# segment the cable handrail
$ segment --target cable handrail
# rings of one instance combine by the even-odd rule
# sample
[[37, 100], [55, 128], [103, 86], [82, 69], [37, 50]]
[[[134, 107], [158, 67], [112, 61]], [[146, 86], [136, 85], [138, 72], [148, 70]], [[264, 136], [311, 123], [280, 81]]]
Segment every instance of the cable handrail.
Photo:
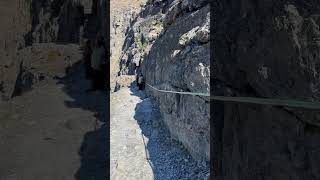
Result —
[[295, 107], [299, 108], [316, 109], [320, 109], [320, 102], [300, 101], [301, 100], [285, 99], [266, 98], [252, 97], [242, 97], [236, 96], [238, 97], [224, 96], [216, 96], [204, 93], [200, 93], [188, 92], [177, 91], [165, 90], [159, 89], [147, 83], [145, 84], [147, 85], [156, 91], [164, 93], [181, 94], [186, 95], [201, 96], [210, 97], [210, 99], [218, 101], [232, 102], [245, 103], [257, 104], [264, 105], [280, 106]]

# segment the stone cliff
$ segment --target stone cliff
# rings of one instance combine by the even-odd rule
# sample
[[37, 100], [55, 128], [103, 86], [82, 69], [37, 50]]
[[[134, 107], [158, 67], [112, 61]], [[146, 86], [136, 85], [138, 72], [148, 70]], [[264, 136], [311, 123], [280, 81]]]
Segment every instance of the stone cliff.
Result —
[[[120, 66], [119, 75], [134, 75], [136, 65], [141, 68], [147, 83], [162, 89], [180, 91], [209, 93], [210, 70], [209, 43], [209, 23], [210, 18], [209, 5], [209, 1], [204, 0], [200, 1], [186, 0], [149, 0], [138, 15], [133, 20], [126, 31], [126, 38], [123, 45], [123, 51], [120, 57]], [[146, 91], [148, 95], [154, 97], [160, 108], [163, 119], [169, 130], [173, 138], [179, 141], [190, 151], [192, 155], [198, 159], [209, 160], [209, 99], [196, 96], [188, 96], [173, 94], [165, 94], [159, 93], [147, 88]]]
[[110, 68], [110, 84], [112, 92], [122, 86], [128, 85], [129, 80], [128, 77], [119, 76], [119, 66], [122, 54], [124, 47], [123, 45], [129, 29], [145, 2], [147, 0], [134, 0], [136, 1], [128, 0], [112, 0], [110, 3], [110, 52], [110, 59], [111, 63]]
[[41, 1], [33, 0], [30, 6], [32, 25], [31, 31], [25, 36], [29, 44], [36, 43], [60, 42], [65, 43], [76, 43], [79, 41], [80, 33], [80, 27], [84, 22], [84, 8], [80, 1], [70, 0], [64, 1], [60, 0], [48, 1], [50, 0]]
[[18, 52], [26, 46], [24, 35], [28, 33], [31, 29], [31, 17], [30, 11], [31, 1], [23, 1], [13, 0], [11, 1], [2, 1], [0, 4], [0, 8], [1, 18], [2, 24], [0, 28], [0, 37], [1, 41], [0, 48], [0, 100], [8, 100], [11, 96], [14, 90], [15, 82], [17, 78], [19, 72], [21, 57]]
[[[31, 61], [38, 62], [37, 58], [29, 59], [37, 56], [30, 47], [35, 46], [45, 52], [48, 51], [48, 57], [55, 49], [51, 43], [74, 44], [82, 43], [83, 38], [94, 38], [97, 32], [101, 32], [106, 37], [106, 0], [43, 0], [30, 0], [26, 1], [16, 0], [0, 2], [1, 19], [4, 24], [1, 26], [0, 37], [3, 43], [0, 44], [0, 100], [6, 100], [29, 89], [38, 81], [35, 77], [43, 76], [30, 71], [33, 67], [27, 65]], [[46, 51], [38, 44], [49, 43], [49, 45], [44, 44], [43, 47], [48, 47]], [[94, 27], [87, 28], [94, 25]]]
[[[211, 64], [214, 70], [214, 94], [230, 96], [247, 96], [296, 99], [298, 100], [319, 101], [319, 76], [320, 48], [319, 43], [320, 33], [319, 29], [320, 21], [320, 4], [312, 0], [302, 1], [298, 0], [290, 1], [254, 1], [241, 0], [237, 1], [216, 1], [214, 7], [216, 11], [213, 26], [215, 30], [213, 47], [214, 60]], [[320, 135], [319, 118], [319, 112], [293, 108], [231, 103], [219, 103], [215, 102], [212, 114], [214, 122], [213, 136], [214, 140], [214, 159], [215, 175], [218, 179], [229, 180], [248, 179], [298, 180], [307, 179], [320, 179], [319, 161], [320, 155], [318, 139]]]

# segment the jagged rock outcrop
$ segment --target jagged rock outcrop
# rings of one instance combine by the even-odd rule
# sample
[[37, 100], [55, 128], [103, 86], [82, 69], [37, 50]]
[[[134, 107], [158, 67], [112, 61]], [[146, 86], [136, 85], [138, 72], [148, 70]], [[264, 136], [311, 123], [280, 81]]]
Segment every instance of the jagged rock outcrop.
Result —
[[18, 72], [15, 79], [14, 84], [14, 88], [12, 92], [11, 97], [19, 96], [26, 92], [45, 84], [51, 79], [64, 76], [68, 72], [67, 69], [72, 66], [71, 57], [80, 59], [81, 55], [78, 50], [79, 48], [76, 44], [60, 45], [53, 43], [36, 43], [31, 46], [29, 46], [19, 51], [20, 55]]
[[[84, 22], [84, 7], [81, 3], [81, 1], [71, 0], [44, 0], [46, 1], [33, 0], [31, 4], [32, 20], [32, 28], [30, 32], [26, 36], [27, 41], [29, 44], [34, 43], [62, 42], [65, 43], [75, 43], [79, 42], [80, 34], [80, 26], [83, 26]], [[88, 3], [82, 2], [86, 5]]]
[[[99, 32], [105, 38], [108, 45], [107, 32], [107, 8], [106, 0], [30, 0], [26, 1], [16, 0], [9, 1], [1, 2], [0, 9], [3, 25], [1, 28], [0, 36], [3, 41], [0, 46], [0, 85], [1, 83], [0, 95], [2, 100], [7, 100], [14, 96], [32, 88], [34, 80], [29, 67], [25, 65], [25, 61], [29, 61], [28, 57], [34, 56], [26, 47], [32, 47], [38, 43], [45, 43], [44, 46], [51, 43], [68, 44], [82, 44], [85, 38], [90, 39], [94, 39]], [[51, 52], [51, 47], [48, 49], [43, 49], [43, 51]], [[25, 48], [28, 52], [26, 56]]]
[[[312, 101], [319, 101], [319, 76], [320, 48], [319, 43], [320, 33], [319, 29], [320, 5], [317, 1], [310, 0], [304, 1], [299, 0], [289, 1], [254, 1], [240, 0], [238, 1], [219, 1], [215, 3], [215, 19], [213, 26], [215, 30], [215, 34], [213, 46], [214, 62], [211, 63], [214, 69], [215, 94], [230, 96], [250, 96], [294, 99]], [[319, 159], [320, 155], [319, 146], [320, 126], [319, 111], [315, 111], [293, 108], [231, 103], [216, 103], [212, 113], [214, 124], [213, 134], [215, 151], [214, 158], [215, 175], [217, 179], [230, 180], [246, 179], [251, 180], [263, 179], [284, 180], [320, 179]]]
[[134, 23], [134, 21], [137, 17], [138, 14], [141, 9], [141, 7], [145, 2], [145, 0], [134, 1], [128, 0], [123, 1], [111, 1], [110, 24], [110, 59], [111, 63], [110, 68], [110, 85], [111, 91], [115, 91], [122, 86], [126, 86], [130, 84], [130, 82], [125, 80], [123, 82], [123, 78], [119, 76], [119, 73], [121, 56], [123, 56], [122, 51], [128, 48], [123, 44], [129, 41], [125, 37], [132, 37], [128, 33]]
[[[209, 27], [210, 20], [209, 1], [171, 0], [162, 0], [153, 1], [149, 0], [127, 31], [122, 55], [120, 57], [120, 70], [119, 74], [134, 74], [135, 66], [140, 66], [146, 79], [146, 82], [159, 88], [168, 90], [209, 93], [210, 68]], [[173, 137], [182, 143], [191, 153], [195, 158], [209, 160], [209, 99], [202, 97], [159, 93], [147, 88], [147, 94], [156, 98], [158, 104], [160, 108], [163, 119]]]
[[98, 24], [97, 28], [100, 33], [101, 33], [103, 37], [108, 38], [109, 38], [108, 34], [107, 33], [107, 24], [108, 18], [107, 5], [106, 1], [108, 0], [96, 0], [97, 3], [95, 4], [97, 11], [96, 9], [96, 13]]
[[[80, 36], [84, 34], [80, 34], [81, 29], [80, 27], [84, 25], [84, 9], [93, 8], [87, 6], [95, 6], [87, 0], [31, 0], [25, 1], [17, 0], [10, 1], [5, 1], [0, 3], [0, 8], [2, 24], [0, 33], [0, 37], [3, 43], [0, 44], [0, 82], [1, 86], [0, 95], [1, 96], [0, 100], [7, 100], [11, 97], [21, 93], [32, 88], [34, 75], [29, 71], [31, 67], [24, 66], [25, 61], [29, 61], [28, 57], [34, 56], [30, 53], [25, 54], [29, 49], [25, 47], [31, 47], [36, 43], [49, 43], [53, 42], [66, 43], [79, 43]], [[98, 13], [103, 18], [100, 8]], [[101, 5], [103, 0], [98, 1]]]
[[11, 1], [4, 1], [0, 2], [0, 17], [2, 24], [0, 27], [0, 37], [1, 41], [0, 46], [0, 82], [1, 86], [0, 95], [0, 100], [6, 100], [10, 98], [14, 88], [16, 78], [19, 71], [19, 57], [20, 59], [19, 51], [25, 47], [25, 41], [23, 37], [27, 32], [31, 30], [30, 9], [30, 1], [23, 1], [13, 0]]

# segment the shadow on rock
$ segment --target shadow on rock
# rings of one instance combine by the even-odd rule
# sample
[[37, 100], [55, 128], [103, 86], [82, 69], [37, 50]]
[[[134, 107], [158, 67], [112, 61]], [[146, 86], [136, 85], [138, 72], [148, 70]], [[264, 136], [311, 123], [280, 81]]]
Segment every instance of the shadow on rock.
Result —
[[72, 101], [66, 101], [65, 105], [70, 108], [80, 108], [89, 111], [93, 112], [95, 117], [95, 126], [94, 130], [86, 133], [83, 139], [82, 144], [79, 150], [79, 154], [81, 157], [81, 166], [78, 170], [75, 175], [75, 179], [80, 180], [105, 180], [109, 175], [107, 172], [107, 166], [109, 162], [108, 155], [109, 157], [109, 150], [108, 146], [109, 134], [108, 120], [109, 116], [109, 98], [107, 92], [91, 93], [87, 93], [86, 90], [90, 88], [90, 81], [86, 80], [84, 74], [84, 70], [82, 64], [79, 62], [70, 67], [66, 76], [61, 78], [55, 77], [59, 80], [58, 84], [64, 84], [63, 90], [72, 98]]
[[162, 122], [160, 113], [157, 107], [153, 106], [154, 101], [149, 98], [145, 95], [144, 91], [139, 91], [136, 85], [134, 81], [130, 87], [132, 94], [139, 97], [143, 100], [136, 105], [134, 118], [138, 123], [143, 135], [148, 141], [145, 140], [145, 147], [148, 154], [149, 163], [152, 168], [155, 179], [163, 180], [170, 179], [198, 179], [198, 175], [206, 173], [202, 167], [198, 165], [197, 161], [194, 160], [183, 146], [179, 143], [171, 138], [168, 130]]

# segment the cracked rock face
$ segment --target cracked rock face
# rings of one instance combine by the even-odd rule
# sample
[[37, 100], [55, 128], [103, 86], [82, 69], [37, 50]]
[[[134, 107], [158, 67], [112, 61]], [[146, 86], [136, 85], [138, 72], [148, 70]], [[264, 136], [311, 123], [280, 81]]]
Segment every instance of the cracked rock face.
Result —
[[66, 43], [75, 43], [79, 42], [80, 35], [79, 28], [83, 24], [84, 12], [84, 6], [88, 6], [88, 3], [86, 1], [82, 0], [83, 2], [78, 1], [74, 0], [68, 0], [64, 1], [60, 0], [44, 0], [46, 1], [33, 0], [31, 4], [32, 18], [32, 30], [26, 36], [27, 41], [28, 44], [35, 43], [61, 42]]
[[[126, 48], [126, 44], [128, 44], [129, 39], [125, 39], [128, 37], [131, 37], [129, 33], [129, 29], [132, 28], [132, 24], [141, 8], [140, 5], [144, 4], [144, 0], [135, 1], [129, 0], [123, 0], [119, 1], [115, 0], [110, 1], [111, 10], [110, 15], [111, 15], [110, 20], [110, 38], [111, 36], [110, 43], [111, 58], [110, 75], [110, 86], [112, 91], [116, 91], [119, 89], [118, 87], [126, 85], [127, 87], [128, 83], [122, 80], [122, 78], [118, 76], [120, 68], [120, 61], [123, 59], [128, 58], [128, 54], [122, 54], [122, 51]], [[136, 53], [134, 54], [137, 56], [140, 54]]]
[[30, 67], [21, 66], [24, 62], [29, 60], [25, 53], [26, 49], [36, 43], [51, 43], [55, 42], [70, 43], [78, 43], [80, 38], [80, 27], [83, 23], [83, 8], [89, 6], [88, 0], [74, 1], [76, 0], [29, 0], [27, 1], [13, 0], [11, 1], [4, 1], [0, 3], [1, 20], [3, 24], [0, 29], [0, 37], [1, 41], [0, 46], [0, 100], [7, 100], [14, 95], [19, 94], [32, 88], [33, 83], [38, 80], [33, 80], [35, 75], [30, 71]]
[[[279, 98], [286, 98], [311, 101], [319, 101], [319, 76], [320, 48], [318, 40], [320, 36], [319, 25], [320, 6], [318, 2], [310, 0], [306, 1], [295, 0], [291, 1], [258, 1], [254, 3], [246, 0], [234, 1], [217, 3], [216, 22], [213, 22], [217, 35], [214, 40], [214, 49], [215, 59], [213, 63], [215, 70], [216, 79], [215, 94], [220, 95], [250, 96]], [[317, 140], [320, 134], [319, 123], [319, 111], [315, 111], [291, 108], [226, 103], [222, 104], [216, 103], [214, 108], [218, 110], [214, 115], [214, 135], [216, 148], [215, 159], [216, 176], [226, 180], [237, 179], [271, 179], [276, 180], [297, 179], [320, 179], [319, 161], [320, 155], [318, 149], [320, 144]]]
[[0, 4], [0, 17], [2, 24], [0, 28], [0, 37], [1, 41], [0, 46], [0, 82], [1, 86], [0, 91], [0, 100], [6, 100], [10, 98], [14, 89], [15, 82], [19, 69], [20, 54], [19, 53], [20, 50], [25, 47], [25, 41], [23, 37], [31, 28], [30, 13], [30, 1], [23, 1], [13, 0], [11, 1], [2, 1]]
[[[120, 74], [134, 74], [135, 66], [141, 65], [146, 82], [161, 89], [202, 93], [209, 93], [210, 85], [209, 31], [210, 15], [208, 1], [197, 2], [188, 0], [176, 1], [168, 0], [170, 1], [148, 1], [143, 9], [127, 32], [126, 40], [124, 44], [124, 51], [121, 57], [120, 64]], [[165, 94], [159, 93], [147, 88], [147, 94], [156, 98], [159, 105], [164, 122], [168, 128], [172, 137], [180, 141], [191, 153], [195, 158], [200, 159], [209, 160], [209, 100], [203, 97], [172, 94]]]

